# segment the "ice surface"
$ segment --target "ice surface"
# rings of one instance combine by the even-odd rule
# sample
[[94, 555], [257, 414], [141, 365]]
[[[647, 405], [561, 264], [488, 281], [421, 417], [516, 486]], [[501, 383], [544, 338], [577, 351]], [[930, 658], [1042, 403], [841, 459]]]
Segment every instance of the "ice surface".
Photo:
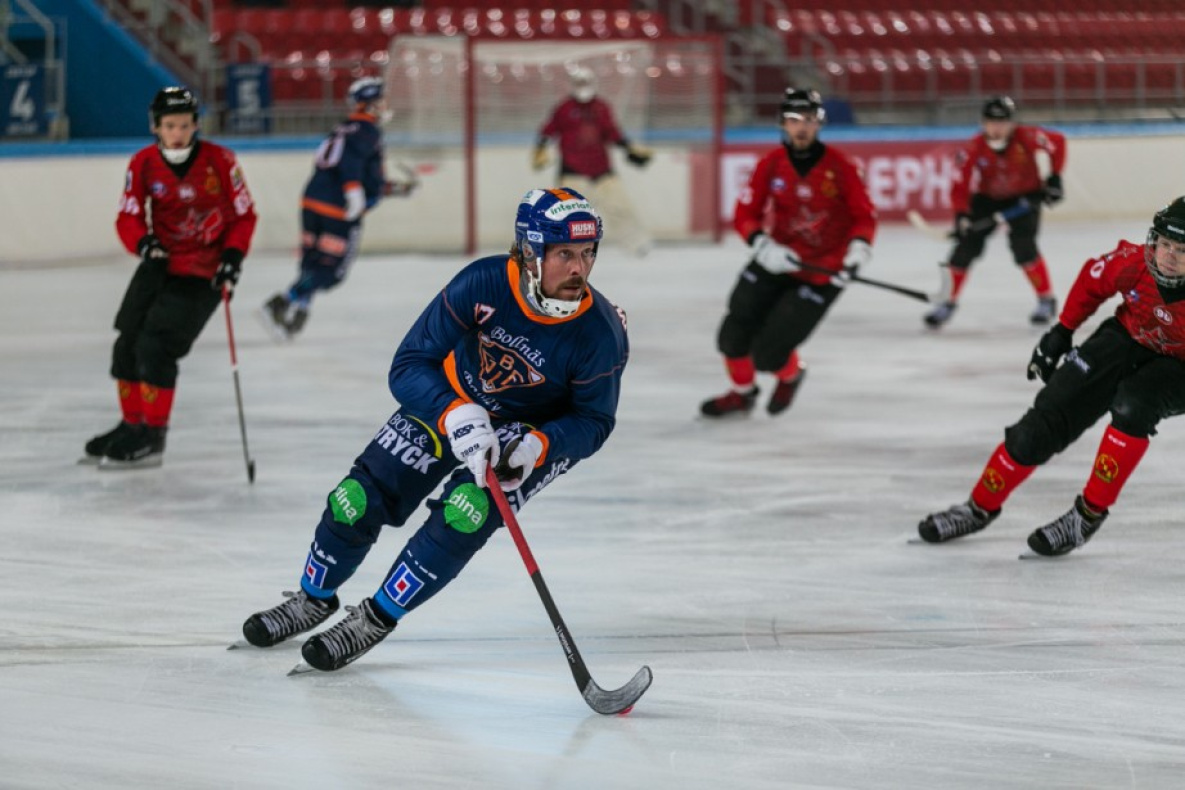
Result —
[[[647, 663], [656, 681], [629, 717], [598, 717], [583, 702], [509, 535], [498, 535], [446, 592], [407, 619], [390, 639], [344, 672], [287, 678], [300, 644], [227, 652], [244, 618], [295, 587], [322, 501], [393, 407], [385, 382], [392, 351], [421, 308], [463, 261], [460, 257], [363, 257], [340, 289], [316, 301], [306, 333], [290, 345], [273, 344], [251, 312], [296, 273], [291, 255], [252, 255], [234, 306], [255, 486], [246, 485], [221, 311], [184, 362], [164, 468], [118, 474], [75, 465], [85, 440], [118, 420], [109, 367], [112, 315], [133, 268], [128, 260], [0, 271], [0, 573], [0, 786], [7, 788], [778, 788], [1179, 787], [1185, 774], [1185, 678], [1183, 659], [1181, 424], [1166, 422], [1101, 533], [1087, 547], [1059, 561], [1017, 562], [1028, 531], [1065, 511], [1086, 480], [1102, 424], [1032, 477], [987, 532], [943, 547], [908, 545], [921, 516], [965, 497], [988, 455], [1038, 390], [1023, 374], [1038, 331], [1026, 323], [1035, 298], [998, 237], [969, 280], [958, 315], [938, 334], [921, 326], [924, 304], [854, 284], [801, 353], [811, 371], [789, 413], [716, 423], [697, 418], [698, 403], [726, 386], [713, 337], [743, 256], [741, 244], [661, 248], [641, 262], [605, 250], [593, 281], [629, 312], [632, 352], [616, 431], [602, 452], [530, 504], [520, 518], [555, 599], [598, 683], [617, 687]], [[1085, 257], [1146, 233], [1139, 222], [1047, 225], [1041, 241], [1062, 296]], [[944, 247], [907, 227], [884, 227], [869, 275], [932, 291]], [[410, 530], [389, 530], [342, 596], [350, 604], [373, 592]]]

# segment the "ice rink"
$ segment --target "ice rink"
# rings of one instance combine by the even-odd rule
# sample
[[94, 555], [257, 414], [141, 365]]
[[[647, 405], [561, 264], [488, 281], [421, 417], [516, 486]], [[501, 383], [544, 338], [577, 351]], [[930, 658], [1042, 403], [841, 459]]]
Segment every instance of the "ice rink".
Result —
[[[411, 322], [465, 257], [363, 256], [344, 285], [316, 302], [306, 333], [290, 345], [273, 344], [252, 312], [296, 273], [291, 254], [251, 255], [234, 306], [250, 449], [259, 470], [254, 486], [246, 483], [222, 311], [218, 312], [183, 365], [164, 468], [120, 473], [76, 465], [84, 441], [119, 419], [109, 367], [112, 317], [134, 266], [129, 259], [0, 270], [0, 442], [3, 604], [0, 619], [0, 788], [21, 788], [679, 788], [1178, 788], [1185, 780], [1183, 420], [1165, 423], [1106, 525], [1088, 546], [1060, 560], [1017, 561], [1029, 531], [1063, 513], [1086, 481], [1103, 424], [1034, 475], [987, 532], [940, 547], [908, 544], [922, 515], [965, 498], [990, 452], [1038, 391], [1023, 373], [1040, 331], [1027, 325], [1033, 293], [997, 236], [972, 274], [957, 318], [939, 334], [922, 328], [924, 304], [854, 284], [801, 352], [810, 372], [790, 412], [715, 423], [698, 418], [698, 403], [727, 384], [713, 338], [744, 253], [742, 244], [660, 248], [641, 262], [605, 249], [591, 280], [629, 313], [632, 349], [616, 430], [603, 450], [526, 506], [519, 518], [561, 611], [599, 685], [616, 688], [647, 663], [655, 683], [628, 717], [598, 717], [581, 700], [541, 604], [507, 533], [498, 535], [446, 592], [407, 618], [386, 642], [340, 673], [285, 676], [298, 659], [300, 639], [269, 650], [227, 650], [245, 617], [295, 588], [324, 498], [394, 407], [385, 382], [392, 353]], [[1118, 223], [1048, 223], [1041, 238], [1061, 298], [1086, 257], [1144, 236], [1151, 217]], [[932, 292], [945, 247], [904, 226], [884, 226], [868, 274]], [[341, 597], [352, 604], [374, 591], [420, 515], [402, 530], [389, 529]]]

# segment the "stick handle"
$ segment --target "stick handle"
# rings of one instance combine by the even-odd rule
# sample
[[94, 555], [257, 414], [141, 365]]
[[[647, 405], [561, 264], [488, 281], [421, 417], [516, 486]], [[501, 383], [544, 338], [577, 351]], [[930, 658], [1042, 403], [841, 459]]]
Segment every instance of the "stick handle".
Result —
[[253, 485], [255, 474], [255, 466], [249, 452], [245, 422], [245, 418], [238, 367], [236, 348], [230, 305], [230, 289], [229, 285], [224, 284], [222, 290], [222, 301], [224, 309], [232, 375], [233, 379], [244, 460], [249, 483]]
[[[924, 292], [880, 280], [864, 277], [857, 273], [850, 277], [852, 282], [859, 283], [897, 293], [927, 303], [931, 301], [930, 296]], [[826, 274], [835, 276], [838, 272], [809, 264], [803, 263], [799, 267], [805, 271]]]

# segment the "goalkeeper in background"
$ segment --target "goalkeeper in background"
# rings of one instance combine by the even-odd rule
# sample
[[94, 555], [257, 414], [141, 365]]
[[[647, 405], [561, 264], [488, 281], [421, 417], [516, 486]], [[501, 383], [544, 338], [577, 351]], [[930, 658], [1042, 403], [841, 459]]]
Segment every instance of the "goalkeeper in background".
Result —
[[622, 147], [630, 164], [643, 168], [651, 160], [652, 152], [644, 147], [630, 142], [620, 130], [610, 105], [598, 97], [594, 73], [585, 66], [570, 70], [571, 94], [558, 104], [540, 130], [531, 161], [536, 172], [544, 169], [552, 162], [548, 146], [553, 137], [558, 143], [560, 163], [557, 181], [584, 193], [600, 209], [606, 223], [611, 228], [618, 243], [638, 257], [646, 255], [652, 245], [649, 233], [640, 221], [620, 180], [614, 172], [608, 150], [609, 144]]

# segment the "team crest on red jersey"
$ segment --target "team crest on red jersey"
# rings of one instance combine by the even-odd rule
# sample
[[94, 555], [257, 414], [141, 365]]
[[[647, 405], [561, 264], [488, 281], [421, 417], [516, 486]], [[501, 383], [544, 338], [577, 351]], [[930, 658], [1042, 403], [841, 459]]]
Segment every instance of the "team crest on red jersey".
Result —
[[479, 339], [481, 369], [480, 375], [483, 391], [487, 393], [501, 392], [512, 388], [537, 386], [546, 380], [543, 374], [535, 367], [518, 351], [495, 341], [482, 332]]

